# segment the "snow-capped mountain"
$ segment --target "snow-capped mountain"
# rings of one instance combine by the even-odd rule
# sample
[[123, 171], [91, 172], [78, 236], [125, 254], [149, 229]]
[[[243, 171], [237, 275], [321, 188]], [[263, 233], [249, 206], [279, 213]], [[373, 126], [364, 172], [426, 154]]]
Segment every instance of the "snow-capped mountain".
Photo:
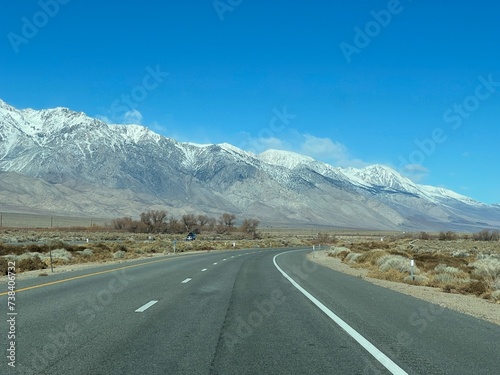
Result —
[[446, 189], [416, 184], [388, 167], [375, 165], [360, 169], [334, 167], [306, 156], [286, 151], [269, 150], [257, 156], [229, 144], [205, 145], [177, 142], [137, 125], [111, 125], [66, 108], [39, 110], [19, 110], [0, 100], [0, 209], [49, 210], [53, 212], [79, 214], [84, 213], [109, 217], [130, 215], [135, 216], [148, 209], [165, 209], [174, 216], [185, 212], [216, 214], [232, 212], [242, 217], [256, 217], [268, 225], [323, 225], [334, 227], [415, 230], [467, 230], [500, 227], [500, 206], [480, 203]]

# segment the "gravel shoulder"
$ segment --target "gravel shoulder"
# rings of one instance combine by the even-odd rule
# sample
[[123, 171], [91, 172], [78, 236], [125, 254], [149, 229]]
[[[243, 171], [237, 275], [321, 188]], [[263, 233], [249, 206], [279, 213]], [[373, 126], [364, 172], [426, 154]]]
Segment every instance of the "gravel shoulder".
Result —
[[500, 325], [500, 304], [485, 300], [471, 295], [453, 294], [443, 292], [438, 288], [419, 286], [383, 280], [367, 277], [368, 269], [353, 268], [343, 262], [338, 258], [328, 256], [327, 251], [323, 250], [308, 254], [308, 259], [328, 268], [354, 276], [362, 278], [374, 284], [436, 304], [451, 309]]

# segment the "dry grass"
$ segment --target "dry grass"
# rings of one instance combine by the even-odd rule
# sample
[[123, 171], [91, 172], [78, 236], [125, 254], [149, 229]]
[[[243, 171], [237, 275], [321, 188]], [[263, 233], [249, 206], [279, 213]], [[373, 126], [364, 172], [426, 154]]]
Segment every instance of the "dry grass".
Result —
[[[317, 233], [306, 236], [262, 234], [259, 239], [250, 239], [242, 233], [235, 232], [227, 234], [207, 233], [201, 233], [195, 241], [184, 241], [185, 235], [155, 234], [140, 234], [109, 230], [104, 232], [101, 227], [93, 231], [89, 229], [79, 231], [74, 228], [62, 230], [50, 229], [38, 229], [24, 230], [17, 228], [2, 228], [0, 232], [0, 272], [6, 272], [6, 258], [15, 259], [18, 273], [30, 269], [45, 269], [51, 265], [50, 253], [52, 253], [52, 266], [56, 267], [70, 264], [80, 264], [92, 262], [108, 262], [117, 259], [131, 259], [156, 254], [174, 253], [174, 241], [176, 253], [194, 251], [227, 250], [249, 248], [273, 248], [311, 246], [319, 240], [332, 239], [333, 237]], [[22, 259], [36, 258], [39, 260], [29, 266], [20, 263]]]
[[[446, 236], [455, 240], [445, 240], [436, 236], [424, 236], [420, 234], [409, 238], [391, 237], [382, 241], [372, 241], [360, 238], [356, 241], [351, 238], [346, 241], [340, 241], [329, 251], [329, 256], [337, 257], [354, 267], [369, 269], [369, 276], [385, 280], [403, 282], [441, 288], [444, 292], [476, 295], [482, 298], [500, 301], [500, 241], [481, 241], [473, 240], [474, 236], [468, 236], [469, 240], [457, 236]], [[410, 277], [410, 259], [415, 261], [414, 278]]]
[[[54, 251], [53, 263], [56, 267], [60, 265], [112, 261], [117, 251], [127, 260], [150, 254], [172, 253], [175, 247], [176, 252], [220, 250], [251, 248], [270, 248], [312, 246], [331, 241], [330, 256], [337, 257], [352, 267], [367, 268], [370, 276], [386, 280], [438, 287], [450, 293], [471, 294], [500, 302], [500, 241], [476, 241], [472, 235], [451, 240], [439, 240], [439, 235], [381, 233], [371, 232], [362, 233], [342, 231], [288, 230], [261, 231], [259, 239], [250, 239], [240, 233], [219, 234], [215, 233], [201, 233], [195, 241], [184, 241], [184, 235], [149, 234], [133, 234], [125, 232], [105, 230], [101, 228], [79, 230], [68, 228], [64, 230], [48, 229], [26, 230], [11, 228], [0, 228], [0, 274], [4, 268], [5, 256], [27, 257], [26, 253], [38, 254], [41, 262], [35, 261], [41, 269], [50, 265], [49, 250]], [[415, 261], [414, 280], [409, 277], [411, 258]], [[23, 265], [23, 269], [34, 268], [32, 264]], [[22, 270], [19, 264], [21, 258], [17, 258], [18, 271]]]

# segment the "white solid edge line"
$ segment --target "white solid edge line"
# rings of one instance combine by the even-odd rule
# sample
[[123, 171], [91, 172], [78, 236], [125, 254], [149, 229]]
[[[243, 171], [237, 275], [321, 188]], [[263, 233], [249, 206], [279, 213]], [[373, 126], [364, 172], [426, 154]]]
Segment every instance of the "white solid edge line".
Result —
[[180, 283], [187, 283], [192, 280], [192, 278], [188, 278], [184, 280]]
[[138, 309], [134, 311], [136, 312], [143, 312], [158, 302], [159, 301], [151, 301], [141, 307]]
[[352, 337], [366, 350], [379, 362], [393, 374], [402, 375], [408, 375], [408, 374], [370, 342], [324, 305], [312, 295], [303, 288], [279, 267], [276, 261], [277, 257], [286, 253], [281, 253], [273, 256], [273, 262], [275, 266], [289, 282], [302, 293], [321, 310], [338, 325]]

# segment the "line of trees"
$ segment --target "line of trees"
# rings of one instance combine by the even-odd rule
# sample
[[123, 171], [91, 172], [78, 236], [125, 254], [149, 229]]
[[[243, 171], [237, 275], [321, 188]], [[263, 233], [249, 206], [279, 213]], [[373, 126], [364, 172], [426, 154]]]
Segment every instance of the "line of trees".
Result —
[[479, 232], [471, 234], [467, 233], [458, 233], [451, 231], [441, 232], [436, 236], [432, 234], [425, 232], [420, 232], [417, 237], [417, 238], [425, 240], [431, 240], [436, 238], [443, 241], [462, 239], [471, 239], [475, 241], [500, 241], [500, 231], [496, 230], [486, 230], [486, 229]]
[[235, 227], [236, 217], [234, 214], [224, 213], [218, 218], [210, 217], [206, 215], [185, 214], [180, 218], [169, 216], [166, 210], [150, 210], [140, 214], [140, 220], [134, 220], [129, 217], [125, 217], [112, 220], [111, 225], [114, 229], [138, 233], [159, 233], [180, 234], [188, 232], [192, 232], [198, 234], [202, 231], [215, 232], [219, 234], [227, 233], [236, 230], [249, 234], [255, 238], [258, 237], [257, 228], [260, 223], [257, 219], [244, 219], [240, 227]]

